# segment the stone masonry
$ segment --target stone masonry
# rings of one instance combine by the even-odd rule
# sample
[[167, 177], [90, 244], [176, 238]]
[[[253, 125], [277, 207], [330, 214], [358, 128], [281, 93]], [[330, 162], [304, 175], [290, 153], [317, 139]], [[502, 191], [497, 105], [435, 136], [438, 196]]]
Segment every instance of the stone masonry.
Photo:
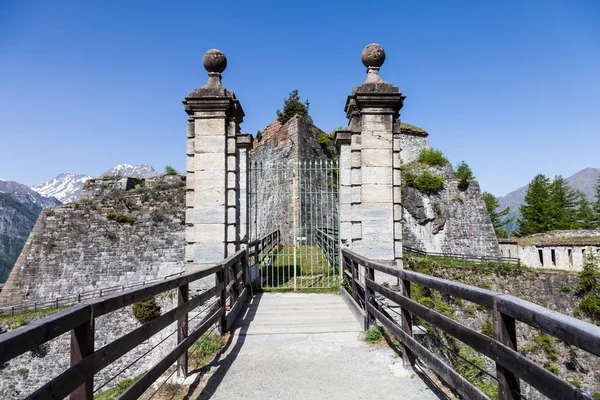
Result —
[[186, 249], [185, 258], [188, 270], [216, 264], [240, 249], [242, 239], [247, 238], [247, 232], [241, 232], [242, 225], [246, 230], [247, 224], [240, 221], [241, 216], [247, 217], [247, 212], [242, 212], [247, 203], [240, 202], [241, 185], [245, 196], [246, 179], [240, 179], [245, 175], [247, 159], [247, 145], [241, 138], [239, 143], [244, 152], [238, 148], [239, 126], [243, 119], [244, 113], [241, 106], [234, 93], [226, 90], [221, 83], [221, 74], [227, 66], [227, 59], [220, 50], [210, 50], [204, 55], [203, 62], [209, 77], [206, 85], [190, 93], [183, 102], [188, 118], [186, 151], [187, 155], [186, 232]]
[[401, 201], [400, 184], [400, 127], [399, 112], [403, 105], [404, 97], [395, 86], [382, 81], [378, 72], [385, 59], [385, 53], [382, 47], [372, 43], [364, 49], [362, 55], [363, 64], [367, 67], [367, 79], [361, 86], [355, 87], [347, 100], [345, 110], [350, 123], [348, 129], [336, 133], [336, 142], [340, 150], [340, 232], [342, 244], [377, 261], [392, 263], [401, 263], [402, 255]]

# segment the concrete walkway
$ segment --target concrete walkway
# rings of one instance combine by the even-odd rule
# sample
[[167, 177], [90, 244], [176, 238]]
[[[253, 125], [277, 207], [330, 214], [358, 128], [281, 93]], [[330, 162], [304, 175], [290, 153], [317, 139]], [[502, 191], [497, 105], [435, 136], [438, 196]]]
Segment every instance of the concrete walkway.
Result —
[[267, 293], [255, 296], [239, 321], [225, 351], [216, 362], [214, 367], [201, 379], [194, 397], [201, 399], [341, 399], [414, 399], [425, 400], [438, 398], [414, 372], [403, 369], [401, 359], [386, 345], [369, 345], [361, 340], [361, 328], [339, 295], [327, 294]]

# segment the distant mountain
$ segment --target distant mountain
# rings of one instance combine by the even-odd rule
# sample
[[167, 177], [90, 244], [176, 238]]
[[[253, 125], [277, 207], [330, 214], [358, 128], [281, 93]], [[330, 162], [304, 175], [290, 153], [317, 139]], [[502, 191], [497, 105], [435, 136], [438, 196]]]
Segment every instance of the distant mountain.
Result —
[[75, 201], [78, 199], [83, 186], [86, 180], [93, 178], [93, 177], [87, 175], [71, 173], [62, 173], [50, 181], [30, 187], [35, 191], [45, 196], [52, 196], [64, 203], [70, 203]]
[[[594, 192], [594, 188], [600, 175], [600, 168], [586, 168], [565, 179], [573, 189], [581, 190], [591, 202], [595, 202], [596, 200]], [[524, 199], [529, 185], [527, 185], [498, 198], [500, 205], [499, 210], [502, 210], [507, 207], [510, 207], [510, 213], [508, 217], [517, 217], [520, 216], [519, 209], [521, 205], [525, 203]], [[515, 218], [515, 222], [508, 227], [510, 231], [516, 230], [516, 218]], [[550, 177], [548, 178], [552, 179], [555, 177]]]
[[[45, 196], [54, 196], [63, 203], [70, 203], [78, 200], [85, 181], [94, 177], [82, 174], [68, 173], [61, 173], [50, 181], [30, 187], [35, 191]], [[119, 175], [125, 177], [138, 177], [146, 179], [158, 175], [156, 171], [149, 165], [141, 165], [119, 164], [99, 175], [98, 177]]]
[[32, 190], [28, 186], [12, 181], [0, 180], [0, 282], [5, 282], [29, 235], [33, 227], [42, 208], [53, 207], [62, 203], [54, 197], [46, 197]]
[[146, 164], [142, 165], [119, 164], [115, 166], [107, 171], [99, 175], [99, 177], [108, 176], [112, 176], [119, 175], [125, 177], [135, 177], [147, 179], [158, 175], [158, 173], [154, 170], [152, 166]]

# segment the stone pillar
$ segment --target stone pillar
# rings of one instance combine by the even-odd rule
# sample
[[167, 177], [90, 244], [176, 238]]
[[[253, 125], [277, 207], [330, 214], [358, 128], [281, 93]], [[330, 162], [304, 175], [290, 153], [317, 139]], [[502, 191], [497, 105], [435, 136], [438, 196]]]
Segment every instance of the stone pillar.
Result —
[[239, 164], [238, 168], [239, 174], [238, 200], [239, 206], [239, 220], [238, 224], [239, 230], [238, 235], [241, 246], [245, 248], [249, 240], [249, 215], [250, 211], [249, 196], [249, 152], [252, 148], [252, 144], [253, 142], [251, 134], [242, 134], [237, 136], [237, 146], [239, 154]]
[[237, 137], [244, 114], [242, 108], [233, 92], [228, 91], [221, 85], [221, 74], [227, 66], [226, 56], [220, 50], [210, 50], [204, 55], [203, 62], [209, 76], [207, 84], [189, 94], [183, 102], [188, 118], [186, 151], [187, 155], [186, 240], [185, 256], [189, 271], [216, 264], [240, 248], [239, 221], [240, 203], [237, 193], [239, 185], [239, 153], [237, 145]]
[[379, 70], [385, 59], [385, 53], [382, 47], [376, 44], [370, 44], [363, 50], [362, 57], [363, 64], [367, 67], [367, 79], [361, 86], [355, 87], [347, 100], [345, 109], [349, 123], [348, 130], [337, 132], [335, 141], [340, 147], [340, 221], [342, 242], [353, 250], [367, 257], [386, 263], [401, 263], [402, 255], [401, 199], [400, 192], [400, 127], [399, 112], [403, 105], [404, 98], [398, 88], [381, 80]]

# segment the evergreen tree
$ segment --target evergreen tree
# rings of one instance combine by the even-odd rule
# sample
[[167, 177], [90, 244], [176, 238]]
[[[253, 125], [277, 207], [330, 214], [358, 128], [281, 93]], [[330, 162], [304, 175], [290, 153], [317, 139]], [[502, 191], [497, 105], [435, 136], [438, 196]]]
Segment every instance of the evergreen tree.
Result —
[[499, 201], [495, 196], [485, 191], [482, 195], [493, 226], [497, 237], [500, 238], [504, 238], [508, 237], [508, 232], [504, 228], [507, 224], [511, 222], [512, 218], [505, 218], [510, 212], [510, 207], [507, 207], [503, 210], [499, 212], [495, 211], [499, 208]]
[[577, 199], [577, 203], [578, 207], [575, 213], [576, 228], [581, 229], [595, 229], [596, 227], [594, 219], [595, 215], [590, 202], [587, 199], [584, 193], [577, 189], [576, 193]]
[[574, 229], [577, 227], [576, 218], [577, 194], [574, 189], [572, 189], [567, 181], [562, 176], [558, 175], [550, 185], [549, 189], [550, 201], [549, 220], [550, 226], [550, 230], [565, 230]]
[[468, 165], [465, 161], [462, 161], [456, 165], [455, 176], [458, 180], [458, 188], [461, 190], [467, 190], [468, 186], [470, 180], [474, 180], [475, 178], [472, 171]]
[[300, 100], [300, 97], [297, 89], [296, 89], [289, 93], [288, 99], [284, 99], [284, 105], [283, 112], [279, 110], [276, 111], [278, 121], [284, 124], [297, 114], [303, 116], [308, 115], [309, 103], [307, 99], [303, 104]]
[[525, 198], [525, 203], [520, 208], [521, 218], [517, 220], [518, 232], [518, 236], [525, 236], [541, 232], [545, 232], [550, 230], [550, 181], [544, 174], [538, 174], [530, 183]]
[[592, 225], [596, 228], [600, 228], [600, 176], [599, 176], [596, 184], [594, 188], [595, 188], [595, 194], [596, 200], [593, 204], [592, 206], [593, 210], [593, 216]]

